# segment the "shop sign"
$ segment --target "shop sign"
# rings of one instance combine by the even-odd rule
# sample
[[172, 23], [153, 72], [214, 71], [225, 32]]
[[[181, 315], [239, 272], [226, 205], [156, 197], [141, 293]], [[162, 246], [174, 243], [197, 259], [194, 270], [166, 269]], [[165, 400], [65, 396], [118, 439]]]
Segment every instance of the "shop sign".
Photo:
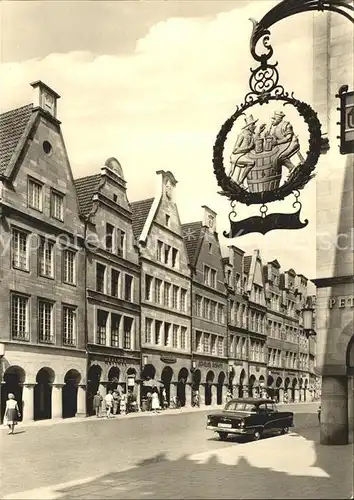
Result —
[[125, 359], [121, 359], [114, 357], [105, 357], [104, 360], [105, 363], [110, 365], [117, 366], [126, 366], [127, 364], [126, 360]]
[[204, 361], [199, 361], [198, 366], [200, 367], [211, 368], [220, 369], [218, 368], [223, 368], [223, 363], [218, 362]]
[[168, 364], [173, 364], [177, 362], [177, 359], [172, 357], [160, 357], [160, 359], [163, 363]]
[[334, 307], [343, 308], [350, 308], [354, 307], [354, 296], [344, 296], [340, 297], [330, 298], [328, 303], [329, 309], [336, 308]]

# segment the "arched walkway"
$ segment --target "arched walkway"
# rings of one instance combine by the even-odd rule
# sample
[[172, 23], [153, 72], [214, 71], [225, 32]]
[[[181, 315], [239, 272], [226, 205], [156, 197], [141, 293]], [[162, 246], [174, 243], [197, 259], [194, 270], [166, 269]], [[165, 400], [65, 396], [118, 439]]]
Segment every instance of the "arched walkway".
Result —
[[304, 387], [303, 391], [304, 393], [303, 400], [306, 402], [309, 398], [308, 389], [309, 383], [308, 379], [305, 379], [304, 383]]
[[265, 378], [262, 374], [259, 378], [259, 391], [260, 397], [267, 397], [267, 395], [265, 383]]
[[303, 380], [301, 377], [299, 380], [299, 392], [298, 390], [299, 398], [299, 402], [302, 402], [303, 400], [303, 391], [304, 387], [303, 384]]
[[151, 394], [155, 387], [160, 387], [161, 383], [156, 380], [156, 369], [152, 364], [148, 364], [144, 366], [141, 374], [142, 384], [141, 399], [143, 404], [149, 393]]
[[215, 377], [215, 375], [213, 371], [209, 371], [206, 376], [205, 393], [205, 405], [211, 405], [212, 403], [212, 385], [214, 381]]
[[289, 377], [286, 377], [284, 383], [284, 401], [287, 402], [289, 401], [290, 395], [289, 393], [290, 379]]
[[135, 393], [137, 388], [137, 373], [135, 369], [133, 368], [129, 368], [126, 373], [127, 377], [127, 387], [128, 391], [133, 391], [133, 393]]
[[246, 373], [244, 369], [243, 368], [240, 374], [238, 389], [238, 396], [239, 398], [243, 398], [244, 394], [244, 384], [246, 376]]
[[168, 405], [170, 405], [171, 397], [171, 383], [173, 376], [173, 371], [171, 367], [169, 366], [165, 366], [161, 374], [161, 381], [166, 391], [166, 400]]
[[291, 391], [291, 400], [294, 402], [296, 398], [296, 391], [298, 382], [296, 378], [294, 378], [292, 382]]
[[201, 371], [198, 369], [197, 369], [193, 371], [192, 382], [192, 389], [195, 391], [199, 391], [200, 387], [201, 379]]
[[13, 393], [18, 404], [21, 415], [23, 415], [22, 391], [22, 385], [25, 381], [26, 377], [26, 373], [22, 367], [14, 365], [7, 368], [3, 376], [4, 382], [1, 386], [1, 400], [2, 404], [1, 411], [1, 423], [3, 420], [5, 409], [5, 404], [9, 393]]
[[117, 389], [119, 381], [120, 375], [120, 371], [118, 367], [114, 366], [112, 366], [109, 371], [108, 374], [108, 378], [107, 391]]
[[233, 367], [229, 372], [228, 379], [228, 389], [231, 393], [233, 397], [234, 382], [235, 376], [235, 371]]
[[277, 402], [282, 402], [283, 400], [283, 395], [281, 392], [282, 382], [283, 382], [281, 377], [278, 377], [276, 380], [276, 384], [275, 395], [274, 397], [276, 398]]
[[253, 375], [251, 375], [249, 379], [249, 384], [248, 393], [249, 397], [253, 397], [254, 395], [254, 388], [256, 380], [256, 377]]
[[52, 416], [52, 384], [55, 379], [55, 373], [52, 369], [47, 367], [42, 367], [38, 372], [36, 378], [36, 384], [34, 388], [34, 420], [39, 420], [50, 419]]
[[99, 387], [102, 371], [101, 367], [96, 364], [91, 365], [88, 371], [87, 392], [87, 411], [89, 415], [94, 415], [93, 400], [94, 395], [99, 391]]
[[225, 382], [226, 376], [224, 372], [220, 372], [219, 377], [218, 375], [217, 390], [217, 404], [219, 405], [223, 404], [223, 387]]
[[186, 402], [186, 384], [188, 377], [188, 372], [187, 368], [182, 368], [179, 372], [178, 376], [177, 391], [177, 397], [181, 405], [181, 406], [185, 406]]
[[77, 370], [73, 369], [68, 371], [65, 375], [64, 380], [64, 385], [62, 391], [62, 400], [63, 418], [71, 418], [75, 416], [77, 412], [77, 402], [78, 386], [80, 382], [81, 378], [80, 374]]

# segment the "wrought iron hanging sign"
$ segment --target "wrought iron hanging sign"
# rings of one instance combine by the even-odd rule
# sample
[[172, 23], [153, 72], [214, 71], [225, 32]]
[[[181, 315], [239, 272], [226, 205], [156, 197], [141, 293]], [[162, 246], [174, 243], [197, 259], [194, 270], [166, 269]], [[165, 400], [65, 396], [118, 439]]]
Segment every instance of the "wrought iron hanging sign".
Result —
[[[295, 98], [294, 93], [286, 92], [283, 86], [279, 84], [278, 62], [273, 64], [269, 62], [274, 50], [270, 44], [270, 31], [266, 29], [259, 30], [258, 23], [253, 20], [253, 30], [250, 49], [252, 56], [260, 65], [252, 70], [249, 82], [250, 89], [243, 101], [221, 127], [214, 144], [213, 157], [214, 172], [221, 190], [220, 194], [227, 197], [231, 202], [232, 211], [229, 216], [231, 227], [229, 232], [224, 231], [224, 236], [230, 238], [254, 232], [265, 234], [273, 229], [300, 229], [308, 225], [308, 219], [301, 223], [300, 214], [302, 205], [299, 200], [300, 191], [314, 176], [313, 172], [320, 156], [323, 143], [321, 135], [321, 126], [316, 113], [310, 105]], [[300, 143], [293, 126], [287, 118], [287, 105], [293, 107], [306, 124], [309, 132], [308, 151], [303, 155], [301, 151]], [[268, 210], [267, 203], [282, 200], [292, 194], [295, 196], [294, 213], [274, 213], [267, 215]], [[260, 215], [237, 221], [236, 202], [250, 206], [260, 204]], [[234, 125], [239, 126], [239, 132], [230, 157], [230, 161], [226, 169], [224, 163], [224, 150], [225, 142]], [[261, 106], [275, 103], [277, 109], [270, 115], [270, 124], [262, 123], [251, 108], [255, 106]], [[262, 42], [262, 54], [256, 53], [258, 42]]]

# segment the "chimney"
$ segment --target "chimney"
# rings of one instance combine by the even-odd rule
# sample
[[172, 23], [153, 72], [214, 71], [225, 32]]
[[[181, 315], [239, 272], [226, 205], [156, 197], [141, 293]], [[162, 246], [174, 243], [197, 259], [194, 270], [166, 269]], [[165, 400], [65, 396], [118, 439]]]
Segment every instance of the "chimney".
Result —
[[166, 199], [166, 201], [170, 201], [175, 202], [175, 189], [178, 181], [175, 178], [173, 174], [169, 171], [160, 170], [155, 173], [161, 177], [157, 178], [157, 187], [157, 194], [159, 197], [162, 193], [162, 197]]
[[201, 206], [204, 210], [203, 219], [203, 224], [202, 222], [203, 227], [207, 227], [208, 229], [211, 233], [215, 233], [216, 231], [216, 221], [217, 213], [205, 205]]
[[41, 108], [55, 118], [57, 118], [57, 100], [61, 97], [56, 92], [44, 83], [39, 80], [29, 84], [32, 86], [36, 93], [34, 100], [34, 104], [35, 108]]

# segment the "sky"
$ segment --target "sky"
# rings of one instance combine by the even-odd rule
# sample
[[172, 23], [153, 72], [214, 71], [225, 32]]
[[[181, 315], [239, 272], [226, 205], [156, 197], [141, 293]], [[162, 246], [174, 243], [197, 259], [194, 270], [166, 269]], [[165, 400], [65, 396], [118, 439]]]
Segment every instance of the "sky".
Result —
[[[222, 248], [232, 244], [249, 252], [258, 247], [265, 262], [277, 258], [284, 270], [291, 268], [310, 278], [316, 278], [316, 237], [315, 182], [310, 183], [301, 193], [302, 219], [310, 219], [306, 229], [291, 231], [273, 231], [264, 236], [257, 233], [233, 239], [223, 238], [222, 233], [229, 230], [230, 201], [218, 194], [219, 189], [212, 167], [213, 144], [220, 127], [242, 101], [249, 88], [250, 67], [257, 66], [249, 51], [249, 39], [253, 28], [249, 18], [259, 19], [277, 2], [262, 0], [245, 1], [203, 0], [140, 0], [98, 1], [4, 1], [0, 3], [1, 41], [1, 63], [0, 68], [1, 90], [0, 109], [4, 111], [32, 102], [33, 98], [30, 82], [41, 79], [61, 95], [58, 105], [58, 114], [75, 179], [98, 172], [106, 159], [113, 156], [121, 162], [127, 182], [129, 200], [134, 201], [156, 195], [156, 170], [171, 170], [178, 181], [176, 195], [181, 222], [201, 221], [203, 204], [218, 212], [217, 227]], [[286, 89], [310, 104], [312, 99], [312, 14], [302, 14], [278, 23], [272, 30], [274, 60], [279, 62], [280, 81]], [[307, 149], [307, 133], [293, 111], [285, 109], [299, 136], [303, 155]], [[268, 213], [275, 211], [291, 212], [294, 199], [292, 195], [285, 202], [268, 204]], [[237, 204], [238, 219], [258, 214], [259, 206], [248, 207]], [[269, 119], [274, 108], [260, 110], [254, 107], [251, 114]], [[224, 151], [229, 152], [239, 131], [240, 125], [230, 135]]]

